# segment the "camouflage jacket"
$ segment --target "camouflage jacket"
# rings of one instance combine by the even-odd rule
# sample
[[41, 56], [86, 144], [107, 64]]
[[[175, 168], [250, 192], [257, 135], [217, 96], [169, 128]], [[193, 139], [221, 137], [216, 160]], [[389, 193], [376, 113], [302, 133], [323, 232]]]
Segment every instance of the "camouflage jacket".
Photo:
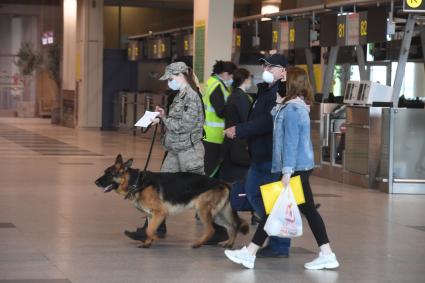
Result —
[[198, 94], [188, 85], [181, 89], [174, 99], [170, 107], [169, 112], [167, 117], [162, 119], [166, 129], [166, 131], [163, 143], [166, 150], [176, 152], [186, 150], [203, 139], [203, 132], [204, 116], [202, 102]]

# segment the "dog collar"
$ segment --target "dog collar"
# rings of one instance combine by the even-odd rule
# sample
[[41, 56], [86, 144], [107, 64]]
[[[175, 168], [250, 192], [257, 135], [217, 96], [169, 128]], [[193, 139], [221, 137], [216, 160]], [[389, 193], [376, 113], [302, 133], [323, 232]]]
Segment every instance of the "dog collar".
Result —
[[[143, 173], [138, 169], [136, 169], [136, 176], [134, 179], [134, 184], [132, 181], [133, 177], [132, 179], [133, 174], [130, 174], [130, 178], [128, 187], [128, 191], [125, 197], [125, 199], [133, 199], [135, 195], [139, 190], [138, 185], [140, 179], [140, 175]], [[143, 179], [142, 180], [143, 182]]]

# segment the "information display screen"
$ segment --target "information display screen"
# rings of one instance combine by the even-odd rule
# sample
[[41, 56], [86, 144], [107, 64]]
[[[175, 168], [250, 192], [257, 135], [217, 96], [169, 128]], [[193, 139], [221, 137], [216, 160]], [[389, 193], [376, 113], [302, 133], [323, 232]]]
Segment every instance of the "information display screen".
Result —
[[259, 24], [259, 28], [260, 46], [260, 50], [265, 51], [271, 50], [272, 48], [272, 21], [265, 21], [260, 23]]
[[295, 40], [294, 45], [295, 49], [302, 48], [306, 48], [310, 47], [310, 19], [308, 18], [302, 18], [300, 19], [296, 19], [294, 24], [295, 34]]
[[370, 43], [385, 42], [387, 33], [387, 8], [383, 6], [379, 7], [372, 7], [368, 8], [367, 27], [367, 42]]
[[321, 16], [320, 19], [320, 45], [323, 47], [337, 46], [337, 19], [338, 17], [336, 13], [334, 14], [326, 14]]
[[176, 49], [176, 53], [178, 57], [191, 56], [193, 56], [193, 35], [191, 34], [181, 34], [176, 36], [175, 35]]
[[254, 27], [255, 26], [246, 24], [241, 27], [241, 49], [242, 53], [255, 53], [256, 49], [253, 44], [254, 38]]

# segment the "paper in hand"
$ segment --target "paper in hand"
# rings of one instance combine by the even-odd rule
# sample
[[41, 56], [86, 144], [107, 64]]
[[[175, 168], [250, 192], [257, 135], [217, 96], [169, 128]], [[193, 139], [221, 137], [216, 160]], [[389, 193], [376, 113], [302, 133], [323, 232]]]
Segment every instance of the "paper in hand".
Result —
[[152, 122], [152, 120], [156, 118], [156, 117], [161, 113], [157, 112], [146, 111], [142, 118], [141, 118], [136, 122], [135, 126], [137, 127], [141, 127], [145, 128], [149, 126]]

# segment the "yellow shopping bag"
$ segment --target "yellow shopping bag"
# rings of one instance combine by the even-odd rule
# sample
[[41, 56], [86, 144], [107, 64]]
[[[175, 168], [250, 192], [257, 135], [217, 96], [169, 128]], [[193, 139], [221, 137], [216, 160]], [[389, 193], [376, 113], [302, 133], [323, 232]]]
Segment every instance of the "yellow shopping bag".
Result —
[[[278, 181], [260, 186], [261, 193], [266, 213], [266, 215], [270, 213], [279, 195], [283, 188], [283, 185], [281, 181]], [[295, 176], [290, 179], [290, 186], [294, 195], [296, 203], [299, 205], [305, 203], [305, 199], [303, 190], [300, 176]]]

